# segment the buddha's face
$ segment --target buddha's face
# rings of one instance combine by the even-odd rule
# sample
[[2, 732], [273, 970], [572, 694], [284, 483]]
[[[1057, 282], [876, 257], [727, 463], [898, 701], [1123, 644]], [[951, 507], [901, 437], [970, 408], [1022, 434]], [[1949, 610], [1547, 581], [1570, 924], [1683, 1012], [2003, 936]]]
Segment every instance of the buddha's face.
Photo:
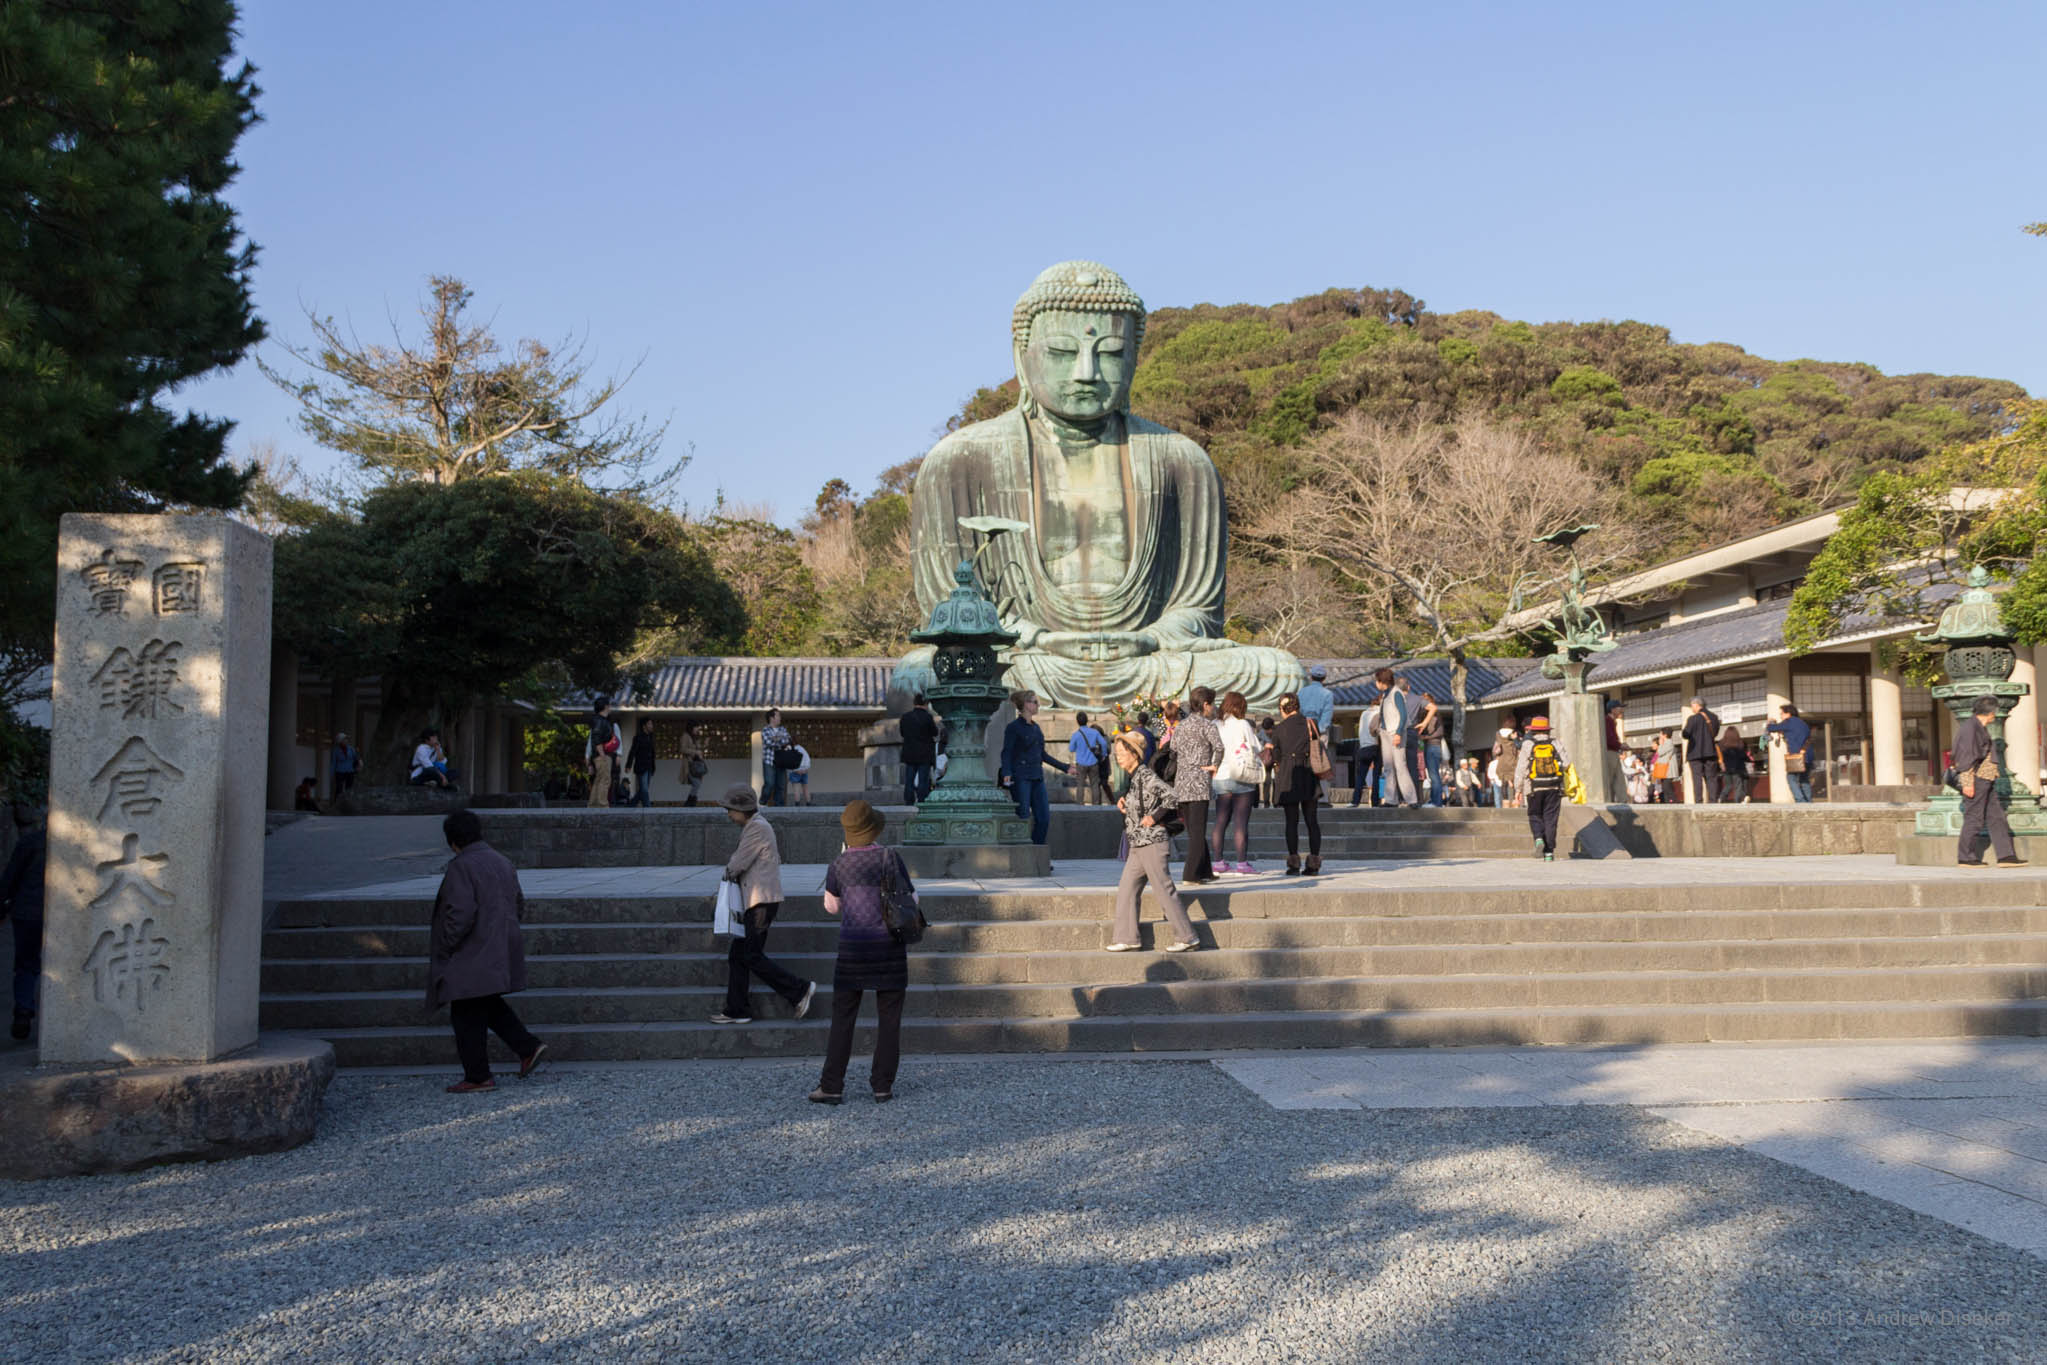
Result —
[[1039, 312], [1033, 319], [1029, 342], [1023, 353], [1020, 378], [1039, 405], [1057, 417], [1079, 424], [1093, 424], [1127, 408], [1129, 388], [1137, 359], [1129, 314], [1054, 311]]

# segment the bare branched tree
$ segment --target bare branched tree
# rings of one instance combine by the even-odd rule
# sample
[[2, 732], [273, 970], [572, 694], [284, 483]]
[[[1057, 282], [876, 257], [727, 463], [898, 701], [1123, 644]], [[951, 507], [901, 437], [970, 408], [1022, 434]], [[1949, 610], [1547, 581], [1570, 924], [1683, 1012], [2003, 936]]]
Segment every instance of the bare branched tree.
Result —
[[825, 606], [820, 627], [826, 645], [839, 654], [899, 654], [908, 648], [908, 633], [922, 625], [909, 572], [902, 568], [911, 562], [911, 537], [906, 523], [875, 544], [863, 540], [856, 512], [850, 503], [830, 508], [806, 522], [807, 533], [801, 547], [802, 559], [813, 575]]
[[307, 311], [314, 345], [283, 348], [310, 375], [298, 378], [263, 363], [264, 374], [302, 403], [301, 428], [319, 444], [353, 457], [361, 474], [375, 482], [416, 479], [446, 483], [524, 469], [581, 479], [593, 487], [650, 502], [664, 502], [687, 459], [662, 462], [666, 426], [605, 412], [635, 371], [593, 384], [582, 343], [572, 339], [552, 347], [532, 339], [519, 341], [508, 355], [487, 326], [464, 319], [473, 292], [457, 278], [435, 276], [421, 310], [426, 337], [415, 342], [393, 322], [391, 345], [368, 344], [333, 319]]
[[1380, 652], [1384, 641], [1366, 618], [1364, 606], [1327, 565], [1297, 549], [1283, 548], [1275, 556], [1251, 560], [1232, 567], [1228, 595], [1232, 634], [1243, 628], [1253, 635], [1253, 642], [1297, 653], [1352, 657]]
[[1468, 652], [1476, 645], [1521, 634], [1506, 619], [1550, 593], [1565, 567], [1556, 552], [1534, 539], [1566, 525], [1596, 520], [1611, 528], [1581, 543], [1581, 559], [1590, 571], [1629, 557], [1635, 549], [1633, 533], [1616, 524], [1609, 491], [1576, 459], [1546, 450], [1530, 435], [1474, 413], [1445, 426], [1418, 417], [1398, 423], [1352, 415], [1324, 434], [1310, 451], [1305, 481], [1255, 514], [1242, 532], [1274, 553], [1304, 555], [1351, 579], [1379, 578], [1410, 607], [1432, 648], [1452, 659], [1453, 741], [1462, 744]]

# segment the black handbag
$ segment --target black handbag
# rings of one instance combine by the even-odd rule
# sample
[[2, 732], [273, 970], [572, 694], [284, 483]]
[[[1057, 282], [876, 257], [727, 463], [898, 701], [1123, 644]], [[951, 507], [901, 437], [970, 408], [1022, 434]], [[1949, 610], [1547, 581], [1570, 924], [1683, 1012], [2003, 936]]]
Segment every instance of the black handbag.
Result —
[[1166, 802], [1149, 812], [1154, 822], [1154, 826], [1164, 831], [1168, 838], [1180, 837], [1185, 831], [1184, 819], [1177, 803]]
[[794, 744], [775, 750], [773, 757], [773, 767], [778, 770], [791, 771], [800, 767], [802, 763], [802, 756]]
[[923, 938], [928, 923], [912, 892], [898, 882], [897, 875], [901, 856], [891, 851], [880, 892], [881, 914], [885, 925], [894, 939], [906, 947], [913, 945]]
[[1177, 755], [1170, 746], [1162, 746], [1152, 760], [1152, 770], [1169, 786], [1175, 785], [1177, 777]]

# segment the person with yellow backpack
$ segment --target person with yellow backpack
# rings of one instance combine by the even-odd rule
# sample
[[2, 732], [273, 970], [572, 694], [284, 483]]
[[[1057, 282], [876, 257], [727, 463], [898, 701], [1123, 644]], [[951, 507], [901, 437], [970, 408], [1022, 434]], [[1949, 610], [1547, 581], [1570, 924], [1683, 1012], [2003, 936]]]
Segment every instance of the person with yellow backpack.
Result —
[[1550, 732], [1550, 722], [1546, 716], [1536, 716], [1528, 723], [1527, 734], [1520, 747], [1516, 767], [1516, 787], [1527, 792], [1527, 809], [1530, 828], [1535, 840], [1535, 854], [1546, 862], [1554, 861], [1560, 809], [1571, 767], [1569, 756]]

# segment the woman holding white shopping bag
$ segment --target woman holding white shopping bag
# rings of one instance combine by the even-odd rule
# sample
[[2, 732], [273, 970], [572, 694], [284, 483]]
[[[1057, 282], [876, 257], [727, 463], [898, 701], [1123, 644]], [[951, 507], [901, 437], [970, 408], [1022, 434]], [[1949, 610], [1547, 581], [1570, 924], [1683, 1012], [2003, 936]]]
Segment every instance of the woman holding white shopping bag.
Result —
[[727, 865], [724, 880], [737, 884], [744, 910], [743, 931], [735, 933], [728, 951], [727, 996], [723, 1010], [709, 1017], [715, 1024], [745, 1024], [753, 1022], [747, 995], [752, 977], [757, 976], [790, 1004], [799, 1020], [808, 1012], [816, 987], [765, 956], [766, 939], [782, 900], [780, 850], [772, 827], [759, 811], [757, 798], [749, 784], [738, 784], [728, 789], [720, 803], [741, 830], [738, 846]]
[[[1248, 875], [1257, 871], [1245, 854], [1253, 795], [1264, 776], [1265, 740], [1247, 719], [1247, 700], [1240, 692], [1230, 691], [1221, 700], [1222, 719], [1218, 725], [1224, 754], [1213, 779], [1216, 817], [1211, 838], [1211, 859], [1215, 873], [1232, 872]], [[1236, 861], [1233, 866], [1224, 859], [1224, 834], [1234, 826]]]

